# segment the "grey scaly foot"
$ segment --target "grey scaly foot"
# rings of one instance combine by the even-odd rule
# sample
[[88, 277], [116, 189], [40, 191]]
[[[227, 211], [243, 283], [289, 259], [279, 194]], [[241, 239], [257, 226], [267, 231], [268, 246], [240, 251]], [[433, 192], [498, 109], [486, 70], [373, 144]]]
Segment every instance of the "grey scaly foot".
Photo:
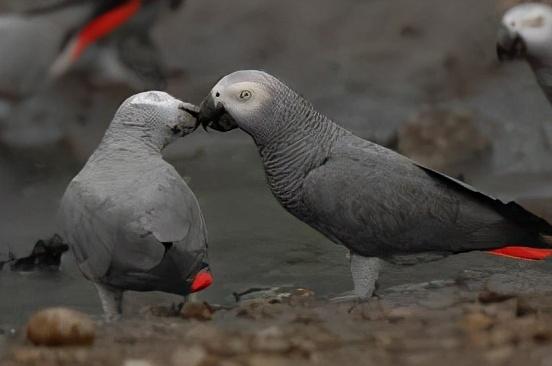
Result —
[[95, 284], [101, 301], [105, 319], [109, 322], [117, 320], [122, 316], [122, 307], [123, 291], [115, 288], [99, 284]]
[[184, 297], [184, 303], [193, 302], [199, 302], [199, 298], [197, 293], [192, 293]]
[[380, 259], [373, 257], [365, 257], [351, 253], [350, 260], [351, 271], [354, 287], [353, 291], [348, 292], [331, 299], [332, 302], [347, 302], [360, 300], [370, 298], [373, 294], [376, 288], [376, 282], [379, 276], [379, 272], [381, 267]]

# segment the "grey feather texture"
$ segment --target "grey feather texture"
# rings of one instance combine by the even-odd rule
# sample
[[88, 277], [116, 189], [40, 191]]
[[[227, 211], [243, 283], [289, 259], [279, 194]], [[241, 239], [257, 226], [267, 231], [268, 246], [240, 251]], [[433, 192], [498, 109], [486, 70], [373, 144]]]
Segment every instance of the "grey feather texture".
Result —
[[[333, 241], [349, 248], [353, 254], [391, 260], [396, 256], [414, 255], [430, 252], [444, 254], [498, 248], [513, 244], [540, 247], [549, 246], [541, 239], [541, 234], [552, 235], [552, 226], [513, 203], [505, 204], [449, 177], [422, 167], [405, 157], [383, 147], [355, 136], [315, 110], [312, 105], [276, 78], [259, 71], [239, 71], [225, 77], [216, 84], [202, 105], [198, 120], [205, 125], [223, 131], [238, 127], [250, 134], [256, 143], [264, 166], [268, 183], [275, 197], [290, 213], [319, 231]], [[370, 271], [354, 271], [374, 280], [378, 265], [368, 260]], [[363, 286], [371, 293], [373, 286]]]
[[204, 220], [196, 197], [173, 167], [162, 159], [161, 150], [177, 138], [195, 130], [196, 120], [188, 111], [197, 111], [195, 106], [181, 102], [162, 92], [145, 92], [127, 99], [118, 110], [102, 141], [79, 174], [70, 183], [62, 199], [60, 207], [60, 219], [64, 238], [70, 245], [80, 269], [86, 278], [103, 285], [121, 290], [151, 291], [155, 290], [184, 295], [190, 293], [190, 286], [196, 274], [207, 268], [207, 234]]

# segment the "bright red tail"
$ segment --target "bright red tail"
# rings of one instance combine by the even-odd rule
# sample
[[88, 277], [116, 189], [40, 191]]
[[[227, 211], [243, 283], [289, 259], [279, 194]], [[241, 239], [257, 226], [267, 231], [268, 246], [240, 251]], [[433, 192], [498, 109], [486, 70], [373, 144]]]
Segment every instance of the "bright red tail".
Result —
[[519, 246], [510, 246], [501, 248], [489, 251], [491, 254], [501, 256], [513, 258], [517, 259], [530, 260], [544, 260], [552, 256], [552, 249], [546, 249], [534, 248]]

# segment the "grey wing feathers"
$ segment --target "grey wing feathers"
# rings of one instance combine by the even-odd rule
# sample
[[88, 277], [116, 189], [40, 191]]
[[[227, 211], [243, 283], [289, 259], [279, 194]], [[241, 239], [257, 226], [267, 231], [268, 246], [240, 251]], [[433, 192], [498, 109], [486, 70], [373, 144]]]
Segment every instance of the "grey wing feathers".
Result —
[[441, 173], [418, 164], [415, 165], [424, 170], [427, 174], [436, 179], [441, 181], [448, 186], [455, 190], [469, 194], [475, 199], [492, 207], [497, 211], [509, 219], [525, 227], [531, 227], [536, 231], [544, 235], [552, 235], [552, 226], [544, 219], [526, 210], [518, 204], [512, 201], [508, 202], [504, 202], [500, 200], [477, 190], [473, 187], [466, 184]]
[[206, 239], [202, 233], [196, 233], [196, 226], [204, 230], [204, 225], [198, 225], [197, 221], [203, 223], [197, 202], [189, 189], [177, 174], [171, 170], [156, 171], [157, 181], [151, 184], [140, 184], [134, 189], [129, 189], [130, 195], [126, 197], [122, 194], [115, 195], [120, 201], [115, 201], [110, 198], [103, 198], [81, 186], [76, 180], [72, 182], [64, 196], [61, 207], [61, 219], [64, 223], [64, 235], [72, 248], [80, 268], [87, 277], [98, 279], [108, 274], [111, 266], [127, 272], [142, 272], [151, 270], [161, 262], [166, 250], [163, 243], [170, 243], [176, 245], [188, 245], [188, 237], [193, 236], [194, 245], [204, 248]]
[[178, 174], [172, 167], [168, 167], [159, 181], [147, 187], [145, 206], [149, 208], [143, 211], [142, 218], [144, 224], [144, 228], [150, 232], [161, 242], [176, 242], [184, 240], [189, 235], [189, 231], [196, 226], [204, 228], [203, 219], [198, 202], [193, 193]]
[[85, 193], [76, 181], [70, 182], [70, 184], [63, 197], [60, 207], [59, 218], [62, 228], [62, 235], [69, 244], [79, 267], [85, 276], [90, 279], [96, 279], [102, 277], [108, 270], [111, 264], [113, 249], [114, 245], [110, 228], [113, 223], [108, 222], [110, 219], [107, 214], [101, 214], [102, 211], [90, 204], [83, 202]]
[[381, 256], [424, 251], [456, 252], [489, 249], [504, 246], [502, 240], [534, 241], [530, 244], [540, 245], [537, 233], [522, 230], [517, 222], [511, 223], [508, 216], [497, 209], [499, 202], [453, 180], [418, 166], [408, 159], [389, 150], [350, 135], [345, 141], [336, 146], [325, 164], [309, 173], [304, 182], [303, 199], [307, 212], [307, 221], [332, 239], [342, 243], [360, 254]]

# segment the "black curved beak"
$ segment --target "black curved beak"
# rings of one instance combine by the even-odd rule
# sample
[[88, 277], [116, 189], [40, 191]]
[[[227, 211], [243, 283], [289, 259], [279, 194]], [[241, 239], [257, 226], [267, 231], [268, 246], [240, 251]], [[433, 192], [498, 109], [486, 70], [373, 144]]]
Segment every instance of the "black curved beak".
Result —
[[503, 61], [512, 60], [525, 57], [526, 55], [526, 45], [523, 39], [516, 33], [511, 31], [502, 24], [498, 32], [497, 39], [497, 43], [496, 48], [499, 61]]
[[210, 128], [218, 131], [225, 132], [237, 128], [238, 126], [234, 119], [227, 113], [224, 107], [220, 102], [216, 102], [212, 95], [208, 95], [201, 103], [199, 113], [197, 120], [197, 125], [201, 124], [204, 129]]

